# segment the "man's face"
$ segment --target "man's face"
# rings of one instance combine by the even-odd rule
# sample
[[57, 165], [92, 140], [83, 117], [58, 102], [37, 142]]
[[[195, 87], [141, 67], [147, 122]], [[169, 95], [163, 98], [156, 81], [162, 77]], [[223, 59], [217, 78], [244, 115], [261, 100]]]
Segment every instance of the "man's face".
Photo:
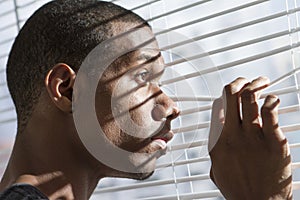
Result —
[[[134, 167], [142, 167], [142, 171], [147, 171], [148, 173], [127, 174], [120, 175], [132, 178], [144, 179], [149, 176], [155, 167], [155, 162], [160, 153], [166, 149], [166, 143], [172, 139], [173, 134], [170, 130], [170, 121], [178, 116], [178, 111], [175, 107], [174, 102], [162, 92], [159, 86], [159, 80], [163, 73], [165, 64], [155, 41], [142, 48], [132, 51], [118, 58], [104, 73], [99, 82], [95, 99], [97, 117], [103, 131], [111, 143], [117, 147], [133, 153], [128, 158]], [[144, 37], [140, 37], [141, 33], [136, 36], [132, 35], [127, 38], [125, 42], [138, 44], [143, 43]], [[147, 27], [142, 30], [143, 34], [147, 34], [153, 38], [153, 35], [150, 29]]]

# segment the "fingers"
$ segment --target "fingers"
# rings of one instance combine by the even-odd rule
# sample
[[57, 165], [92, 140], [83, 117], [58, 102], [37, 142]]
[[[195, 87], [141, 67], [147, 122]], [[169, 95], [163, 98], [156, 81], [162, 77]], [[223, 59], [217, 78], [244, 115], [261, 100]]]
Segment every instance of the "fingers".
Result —
[[272, 95], [268, 95], [266, 98], [264, 103], [261, 109], [262, 123], [262, 127], [265, 137], [273, 138], [279, 140], [277, 141], [281, 141], [285, 139], [285, 137], [279, 127], [278, 122], [278, 109], [280, 102], [280, 101], [277, 96]]
[[243, 117], [242, 124], [245, 129], [248, 129], [253, 127], [253, 125], [257, 125], [260, 126], [259, 117], [259, 107], [257, 101], [262, 90], [263, 89], [267, 87], [269, 85], [270, 81], [268, 78], [264, 77], [260, 77], [254, 80], [245, 87], [243, 89], [241, 92], [242, 110], [242, 115]]
[[[259, 111], [258, 100], [263, 89], [269, 86], [270, 80], [266, 77], [259, 77], [250, 83], [244, 78], [239, 78], [234, 81], [226, 86], [225, 87], [224, 91], [225, 116], [225, 124], [233, 128], [242, 125], [244, 130], [251, 130], [252, 133], [255, 130], [252, 128], [262, 128], [259, 119], [260, 114]], [[266, 99], [261, 111], [261, 113], [263, 120], [263, 132], [272, 134], [275, 130], [275, 136], [282, 139], [284, 136], [278, 127], [278, 118], [277, 113], [279, 101], [277, 97], [273, 96], [268, 96]], [[242, 104], [242, 120], [240, 113], [240, 100]], [[214, 129], [218, 129], [217, 125]], [[216, 130], [214, 132], [218, 132]]]
[[217, 142], [221, 134], [223, 128], [224, 118], [224, 113], [223, 102], [222, 98], [218, 98], [213, 102], [211, 120], [209, 136], [208, 147], [209, 152], [211, 152], [211, 151]]
[[234, 125], [232, 126], [240, 125], [241, 121], [240, 112], [239, 94], [241, 89], [246, 86], [247, 83], [248, 85], [248, 81], [244, 78], [237, 78], [236, 80], [224, 87], [225, 96], [224, 100], [225, 102], [224, 104], [226, 105], [225, 110], [225, 115], [226, 123], [229, 124]]

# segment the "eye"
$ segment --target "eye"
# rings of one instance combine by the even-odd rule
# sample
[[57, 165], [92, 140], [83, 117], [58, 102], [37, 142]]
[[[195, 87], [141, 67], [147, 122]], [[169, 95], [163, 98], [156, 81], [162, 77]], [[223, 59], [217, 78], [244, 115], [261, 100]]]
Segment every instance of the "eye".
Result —
[[140, 83], [144, 83], [148, 81], [149, 79], [149, 71], [145, 69], [142, 69], [144, 70], [138, 72], [135, 76], [135, 78], [136, 82]]

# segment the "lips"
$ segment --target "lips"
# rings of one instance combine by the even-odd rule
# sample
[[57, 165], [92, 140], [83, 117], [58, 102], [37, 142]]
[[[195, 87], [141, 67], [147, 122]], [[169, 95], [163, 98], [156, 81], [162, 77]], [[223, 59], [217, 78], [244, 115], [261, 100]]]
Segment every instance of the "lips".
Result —
[[165, 149], [167, 146], [166, 140], [165, 142], [163, 139], [154, 139], [153, 142], [154, 143], [161, 147], [163, 149]]
[[172, 131], [167, 131], [169, 132], [163, 132], [156, 135], [151, 138], [152, 141], [159, 145], [162, 149], [166, 148], [168, 142], [173, 138], [174, 134]]

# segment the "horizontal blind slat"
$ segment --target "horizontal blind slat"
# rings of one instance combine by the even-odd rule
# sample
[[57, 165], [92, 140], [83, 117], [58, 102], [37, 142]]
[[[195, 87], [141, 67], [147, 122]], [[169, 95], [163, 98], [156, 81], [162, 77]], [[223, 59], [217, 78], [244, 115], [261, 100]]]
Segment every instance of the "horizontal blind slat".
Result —
[[200, 129], [208, 128], [210, 125], [210, 121], [206, 122], [204, 122], [196, 124], [197, 125], [192, 125], [184, 127], [178, 128], [172, 130], [174, 134], [179, 133], [192, 131]]
[[[180, 198], [180, 200], [187, 200], [198, 199], [209, 198], [218, 197], [222, 197], [222, 195], [220, 191], [218, 190], [210, 190], [208, 191], [183, 194], [178, 195], [180, 196], [174, 195], [164, 196], [158, 197], [144, 198], [141, 200], [172, 200]], [[300, 188], [300, 182], [293, 182], [293, 190], [299, 190]]]
[[300, 168], [300, 162], [295, 162], [293, 163], [292, 164], [292, 170], [296, 170], [296, 169]]
[[295, 124], [283, 126], [281, 126], [281, 130], [285, 133], [290, 132], [299, 131], [300, 129], [300, 122], [299, 124]]
[[293, 190], [295, 191], [296, 190], [300, 190], [300, 181], [296, 181], [294, 182], [293, 183]]
[[1, 45], [7, 44], [8, 43], [14, 41], [15, 37], [11, 38], [9, 38], [1, 41], [0, 44]]
[[[177, 150], [182, 150], [191, 148], [200, 147], [204, 146], [208, 144], [208, 140], [202, 140], [193, 142], [188, 143], [184, 143], [179, 145], [173, 145], [168, 148], [168, 152], [174, 151]], [[291, 149], [292, 148], [296, 148], [300, 147], [300, 143], [292, 143], [294, 144], [290, 144]], [[175, 147], [177, 148], [172, 148]], [[296, 124], [295, 126], [297, 126]]]
[[180, 194], [179, 196], [175, 195], [163, 196], [158, 197], [144, 198], [141, 200], [172, 200], [180, 198], [180, 200], [187, 200], [196, 199], [209, 198], [218, 197], [222, 197], [222, 195], [219, 190], [210, 190], [208, 191], [202, 192], [198, 192], [186, 194]]
[[[180, 114], [181, 116], [184, 115], [192, 114], [204, 111], [207, 111], [212, 109], [212, 105], [208, 105], [206, 106], [202, 106], [194, 108], [181, 111]], [[279, 108], [278, 112], [279, 114], [283, 114], [292, 112], [296, 112], [300, 110], [300, 106], [298, 105], [291, 105], [293, 106], [288, 106], [281, 108]]]
[[[4, 58], [8, 56], [7, 52], [6, 54], [4, 54], [0, 55], [0, 59]], [[0, 72], [0, 73], [4, 71], [5, 71], [5, 69], [1, 69]]]
[[177, 166], [190, 164], [195, 163], [205, 162], [210, 161], [210, 159], [207, 155], [207, 157], [199, 157], [197, 158], [184, 160], [172, 162], [160, 164], [157, 165], [156, 168], [157, 169], [169, 167], [172, 167]]
[[291, 149], [296, 148], [300, 148], [300, 143], [295, 143], [293, 144], [289, 144], [289, 145]]
[[[154, 186], [164, 185], [169, 184], [174, 184], [175, 182], [175, 180], [173, 179], [165, 179], [167, 180], [162, 180], [152, 181], [136, 184], [134, 184], [123, 186], [110, 187], [102, 189], [96, 190], [95, 193], [100, 193], [115, 192], [123, 190], [129, 190], [133, 189], [149, 187]], [[186, 177], [184, 177], [176, 179], [176, 184], [177, 183], [180, 183], [192, 181], [209, 179], [209, 175], [207, 174], [203, 174], [205, 175], [198, 175]]]
[[13, 107], [7, 107], [9, 108], [1, 109], [0, 110], [0, 114], [7, 112], [12, 111], [16, 108]]
[[264, 17], [260, 18], [247, 22], [233, 26], [223, 29], [210, 33], [192, 38], [187, 40], [183, 41], [164, 47], [161, 48], [161, 50], [166, 50], [180, 46], [196, 41], [221, 34], [239, 29], [247, 27], [253, 25], [271, 20], [288, 15], [295, 13], [300, 11], [300, 7], [297, 7], [297, 8], [286, 11], [285, 11], [271, 15]]
[[[172, 162], [161, 164], [156, 167], [156, 169], [163, 168], [179, 166], [192, 164], [195, 163], [205, 162], [210, 161], [210, 157], [206, 156], [208, 157], [203, 157], [191, 159], [189, 159], [178, 161]], [[292, 162], [292, 167], [294, 170], [300, 168], [300, 163], [295, 163], [297, 162], [293, 163]]]
[[271, 94], [276, 95], [282, 95], [292, 93], [299, 93], [300, 89], [299, 90], [299, 86], [289, 86], [291, 87], [287, 87], [280, 89], [276, 90], [261, 94], [260, 98], [262, 99], [267, 97], [267, 96]]
[[[168, 149], [167, 151], [169, 152], [174, 151], [187, 149], [191, 148], [200, 147], [204, 146], [208, 144], [208, 140], [206, 139], [204, 140], [196, 141], [192, 142], [188, 142], [180, 144], [175, 145], [171, 145]], [[290, 144], [291, 149], [292, 148], [295, 148], [300, 147], [300, 143], [292, 143], [294, 144]], [[289, 126], [294, 126], [293, 130], [299, 130], [295, 128], [299, 128], [298, 125], [291, 125]], [[287, 127], [283, 126], [281, 128], [287, 129]], [[291, 131], [284, 130], [284, 132], [289, 132]], [[291, 128], [290, 130], [292, 130]]]
[[148, 2], [144, 4], [142, 4], [131, 9], [129, 10], [133, 11], [144, 7], [152, 4], [163, 0], [154, 0], [149, 2]]
[[13, 123], [17, 121], [17, 119], [15, 118], [9, 118], [11, 119], [2, 120], [1, 119], [0, 124], [4, 124]]
[[17, 5], [17, 9], [20, 9], [25, 8], [34, 4], [38, 2], [35, 0], [34, 1], [28, 2], [24, 4], [20, 5]]
[[241, 10], [245, 8], [251, 7], [258, 4], [263, 3], [270, 0], [258, 0], [260, 1], [256, 1], [239, 6], [223, 11], [207, 16], [202, 18], [185, 23], [177, 26], [171, 27], [166, 30], [165, 30], [155, 33], [155, 37], [156, 36], [167, 33], [171, 31], [172, 31], [185, 27], [201, 22], [217, 17], [219, 17], [223, 15], [231, 13], [236, 11]]
[[0, 87], [6, 86], [6, 82], [2, 82], [4, 83], [0, 83]]
[[200, 5], [211, 1], [213, 0], [203, 0], [201, 1], [200, 1], [190, 4], [186, 6], [181, 7], [177, 9], [164, 13], [160, 15], [155, 16], [146, 20], [146, 21], [150, 22], [166, 16], [168, 16], [172, 14], [177, 13], [184, 10]]
[[0, 13], [0, 17], [3, 17], [12, 13], [14, 13], [15, 10], [13, 9], [6, 11], [2, 13]]
[[253, 61], [258, 60], [263, 58], [281, 53], [298, 47], [300, 46], [300, 42], [290, 45], [288, 45], [281, 47], [265, 52], [251, 56], [234, 61], [228, 63], [222, 64], [212, 68], [201, 70], [198, 72], [196, 72], [171, 79], [165, 80], [161, 82], [162, 85], [166, 85], [168, 84], [177, 82], [191, 78], [198, 77], [196, 76], [207, 74], [214, 72], [220, 71], [226, 69], [233, 67]]
[[217, 97], [201, 96], [190, 97], [182, 96], [170, 96], [171, 99], [176, 102], [181, 101], [215, 101], [213, 100], [217, 99]]
[[[178, 59], [174, 61], [167, 63], [166, 64], [167, 67], [179, 64], [208, 56], [214, 55], [220, 53], [238, 48], [239, 48], [262, 42], [280, 37], [298, 32], [300, 31], [300, 27], [297, 28], [283, 31], [272, 34], [257, 38], [242, 42], [224, 47], [199, 54], [185, 58], [181, 59]], [[201, 36], [204, 37], [206, 36]]]
[[10, 98], [10, 95], [4, 95], [0, 97], [0, 100], [2, 100]]
[[18, 25], [15, 23], [12, 24], [9, 24], [2, 27], [0, 27], [0, 32], [5, 31], [9, 28], [16, 26]]
[[[195, 97], [176, 96], [175, 96], [171, 96], [170, 98], [175, 101], [211, 101], [217, 99], [218, 97], [197, 96]], [[296, 68], [289, 72], [281, 76], [270, 82], [269, 88], [281, 82], [294, 75], [300, 71], [300, 67], [298, 68]], [[279, 95], [288, 93], [292, 92], [296, 92], [298, 91], [294, 89], [295, 87], [295, 86], [291, 86], [293, 87], [288, 87], [265, 93], [261, 95], [261, 98], [265, 98], [267, 95], [272, 94]], [[210, 108], [208, 104], [207, 106], [202, 107], [204, 108], [199, 107], [200, 110], [205, 110]], [[195, 108], [185, 112], [192, 113], [198, 108]], [[296, 86], [296, 88], [297, 89], [300, 86]]]
[[211, 110], [212, 106], [213, 105], [207, 105], [205, 106], [201, 106], [194, 108], [183, 110], [180, 112], [180, 116], [182, 116], [195, 113], [205, 111]]
[[[175, 129], [172, 131], [176, 134], [186, 132], [199, 130], [200, 129], [209, 128], [210, 124], [210, 121], [206, 122], [205, 122], [194, 125], [184, 127], [176, 129]], [[291, 125], [281, 126], [281, 130], [284, 132], [291, 132], [300, 130], [300, 124], [293, 124]]]
[[1, 4], [7, 1], [10, 1], [8, 0], [1, 0], [0, 3]]
[[[206, 121], [208, 122], [204, 122], [194, 125], [192, 125], [180, 128], [173, 129], [173, 131], [175, 134], [180, 133], [186, 132], [199, 130], [200, 129], [209, 128], [210, 124], [210, 121]], [[292, 125], [282, 126], [281, 128], [283, 132], [289, 132], [296, 131], [300, 130], [300, 125], [298, 124], [294, 124]]]
[[201, 146], [206, 145], [208, 144], [208, 140], [198, 140], [200, 141], [195, 141], [187, 143], [178, 144], [170, 146], [168, 149], [169, 152], [172, 151], [186, 149], [190, 148], [197, 147]]

